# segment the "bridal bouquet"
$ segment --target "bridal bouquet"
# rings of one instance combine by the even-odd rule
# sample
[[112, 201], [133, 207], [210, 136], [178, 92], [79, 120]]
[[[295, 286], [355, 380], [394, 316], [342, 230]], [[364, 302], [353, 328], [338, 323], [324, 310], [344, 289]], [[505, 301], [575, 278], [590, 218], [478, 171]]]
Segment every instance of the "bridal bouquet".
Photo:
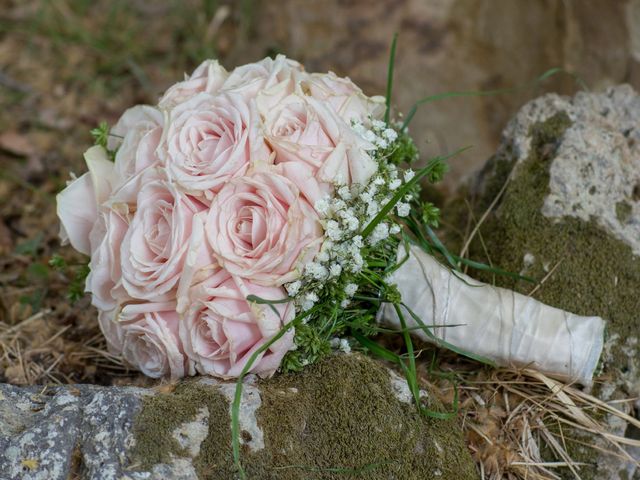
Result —
[[[297, 370], [334, 350], [348, 351], [356, 345], [382, 355], [392, 355], [369, 339], [384, 324], [394, 328], [406, 340], [409, 357], [394, 356], [409, 375], [414, 367], [410, 333], [440, 345], [502, 364], [531, 366], [564, 378], [590, 383], [602, 346], [603, 321], [596, 317], [578, 317], [509, 291], [483, 285], [455, 270], [463, 260], [449, 254], [433, 233], [440, 212], [419, 198], [420, 181], [437, 182], [445, 172], [445, 157], [432, 158], [422, 169], [410, 169], [418, 154], [405, 124], [390, 120], [390, 97], [367, 97], [351, 80], [331, 74], [307, 73], [298, 62], [279, 56], [227, 71], [215, 61], [205, 61], [187, 79], [170, 87], [156, 106], [136, 106], [125, 112], [115, 126], [96, 129], [97, 144], [85, 153], [88, 172], [70, 182], [57, 199], [63, 239], [90, 258], [86, 285], [110, 349], [148, 376], [177, 378], [198, 373], [233, 379], [251, 372], [267, 377], [279, 369]], [[433, 256], [439, 253], [452, 264], [445, 268]], [[411, 385], [418, 400], [417, 385]]]

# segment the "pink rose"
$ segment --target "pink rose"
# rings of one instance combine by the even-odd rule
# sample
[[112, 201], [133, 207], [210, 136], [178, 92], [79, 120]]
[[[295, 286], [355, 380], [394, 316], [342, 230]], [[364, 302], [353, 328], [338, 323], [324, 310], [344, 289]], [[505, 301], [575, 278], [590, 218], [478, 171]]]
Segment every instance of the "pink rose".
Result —
[[254, 128], [255, 118], [246, 102], [238, 94], [222, 94], [215, 97], [208, 94], [200, 94], [175, 108], [166, 135], [166, 166], [168, 175], [186, 190], [194, 194], [202, 194], [209, 199], [228, 181], [235, 176], [243, 175], [247, 170], [252, 156], [266, 160], [270, 157], [266, 146]]
[[206, 227], [207, 238], [217, 260], [230, 273], [267, 286], [281, 285], [295, 279], [299, 275], [295, 270], [298, 264], [308, 262], [317, 251], [322, 238], [322, 231], [317, 214], [292, 182], [279, 174], [270, 171], [257, 173], [234, 179], [225, 185], [214, 199], [210, 207]]
[[129, 225], [127, 215], [110, 208], [104, 208], [99, 212], [97, 221], [90, 234], [91, 256], [89, 265], [90, 271], [86, 280], [85, 291], [92, 293], [92, 304], [103, 312], [116, 308], [118, 304], [130, 299], [123, 287], [121, 282], [122, 274], [120, 260], [120, 251], [122, 242]]
[[118, 334], [120, 338], [115, 340], [114, 344], [121, 343], [121, 354], [126, 361], [146, 375], [154, 378], [165, 377], [176, 379], [191, 373], [192, 366], [184, 353], [179, 336], [179, 329], [180, 319], [176, 312], [174, 303], [144, 303], [142, 304], [131, 304], [124, 306], [115, 320], [118, 325], [111, 325], [107, 328], [119, 330]]
[[70, 182], [64, 190], [56, 196], [57, 214], [61, 222], [60, 236], [63, 242], [69, 241], [76, 250], [86, 255], [91, 255], [90, 233], [96, 223], [98, 214], [98, 207], [108, 198], [117, 179], [113, 164], [107, 157], [106, 151], [101, 147], [95, 146], [87, 150], [84, 155], [89, 171], [77, 179]]
[[275, 59], [267, 57], [259, 62], [247, 64], [234, 69], [223, 84], [221, 90], [241, 94], [246, 101], [255, 98], [258, 92], [269, 95], [278, 94], [277, 99], [293, 92], [299, 80], [304, 75], [304, 69], [298, 62], [288, 59], [283, 55], [277, 55]]
[[[137, 208], [128, 230], [123, 239], [120, 251], [122, 270], [122, 283], [128, 294], [134, 298], [155, 301], [165, 301], [176, 295], [172, 290], [178, 286], [178, 281], [190, 282], [196, 267], [206, 268], [209, 258], [206, 254], [203, 227], [203, 222], [198, 213], [205, 211], [205, 206], [197, 200], [179, 191], [172, 183], [165, 181], [153, 181], [145, 185], [140, 191], [137, 198]], [[192, 267], [188, 273], [187, 265]]]
[[[303, 177], [324, 183], [331, 187], [334, 183], [347, 184], [358, 183], [364, 185], [377, 170], [377, 165], [367, 152], [374, 147], [359, 135], [324, 102], [319, 101], [310, 96], [294, 94], [285, 98], [274, 108], [260, 112], [264, 120], [264, 138], [276, 153], [275, 164], [285, 164], [286, 175], [295, 182], [304, 193], [317, 192], [318, 188], [308, 183], [300, 184], [298, 179]], [[317, 199], [310, 195], [308, 198], [314, 203]], [[326, 193], [327, 187], [319, 187]]]
[[120, 356], [122, 351], [122, 330], [116, 320], [116, 317], [119, 312], [119, 308], [114, 308], [107, 311], [98, 309], [98, 324], [106, 340], [108, 352], [115, 356]]
[[363, 94], [362, 90], [347, 77], [343, 78], [337, 76], [332, 72], [325, 74], [315, 73], [309, 75], [301, 81], [302, 89], [317, 100], [328, 103], [335, 112], [345, 121], [350, 124], [352, 120], [367, 124], [370, 119], [381, 119], [385, 110], [385, 99], [381, 96], [369, 97]]
[[[294, 318], [294, 307], [290, 304], [274, 304], [277, 314], [269, 306], [249, 303], [246, 299], [248, 295], [252, 294], [264, 299], [281, 300], [287, 296], [282, 287], [263, 287], [239, 278], [230, 278], [227, 273], [222, 271], [194, 289], [192, 305], [180, 326], [180, 334], [187, 356], [193, 361], [198, 372], [224, 378], [233, 378], [239, 375], [251, 356], [267, 341], [278, 333], [280, 329]], [[277, 370], [284, 355], [293, 345], [293, 329], [291, 329], [257, 358], [249, 371], [264, 376], [270, 376]]]
[[213, 94], [218, 91], [228, 76], [228, 72], [219, 64], [217, 60], [206, 60], [195, 69], [191, 76], [169, 88], [160, 100], [159, 107], [165, 109], [170, 109], [181, 103], [202, 92]]
[[118, 180], [113, 186], [115, 191], [125, 187], [127, 192], [126, 198], [124, 192], [120, 192], [120, 198], [131, 202], [135, 201], [135, 197], [142, 184], [142, 177], [141, 173], [145, 173], [144, 177], [148, 177], [149, 173], [145, 171], [160, 162], [156, 152], [161, 139], [164, 121], [162, 113], [156, 108], [144, 105], [129, 108], [110, 131], [108, 148], [117, 150], [115, 158], [115, 172]]

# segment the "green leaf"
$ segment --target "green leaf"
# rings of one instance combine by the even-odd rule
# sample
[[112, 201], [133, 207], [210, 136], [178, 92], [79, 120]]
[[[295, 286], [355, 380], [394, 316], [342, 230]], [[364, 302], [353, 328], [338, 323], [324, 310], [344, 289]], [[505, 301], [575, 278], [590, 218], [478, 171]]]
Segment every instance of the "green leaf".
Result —
[[97, 128], [93, 128], [90, 132], [94, 140], [95, 144], [101, 146], [107, 151], [107, 145], [109, 133], [110, 128], [109, 125], [106, 121], [101, 121]]
[[61, 256], [57, 254], [54, 254], [49, 261], [49, 265], [53, 268], [57, 270], [63, 270], [67, 267], [67, 263], [65, 259]]
[[360, 344], [371, 352], [375, 355], [385, 360], [395, 363], [401, 363], [401, 357], [395, 353], [383, 347], [374, 341], [356, 332], [353, 332], [352, 335]]
[[402, 303], [402, 305], [407, 311], [418, 325], [420, 325], [427, 336], [437, 345], [443, 348], [445, 348], [466, 357], [487, 365], [494, 367], [496, 367], [495, 362], [483, 356], [474, 354], [453, 345], [437, 337], [430, 331], [429, 326], [425, 325], [421, 318], [410, 309], [406, 304]]
[[386, 106], [385, 111], [384, 120], [387, 125], [389, 124], [391, 104], [392, 91], [393, 83], [393, 78], [395, 62], [395, 57], [397, 42], [398, 35], [399, 34], [395, 33], [392, 40], [389, 59], [387, 76], [386, 99]]

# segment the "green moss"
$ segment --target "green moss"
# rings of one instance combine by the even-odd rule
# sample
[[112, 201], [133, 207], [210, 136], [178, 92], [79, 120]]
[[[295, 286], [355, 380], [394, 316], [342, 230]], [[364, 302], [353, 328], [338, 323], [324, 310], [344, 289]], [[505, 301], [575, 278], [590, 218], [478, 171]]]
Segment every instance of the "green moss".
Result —
[[[526, 253], [534, 255], [534, 263], [525, 270], [526, 274], [539, 280], [545, 277], [550, 269], [557, 267], [534, 294], [536, 298], [551, 305], [583, 315], [599, 315], [607, 320], [609, 333], [617, 333], [622, 338], [637, 335], [639, 303], [636, 287], [640, 284], [640, 258], [636, 257], [628, 245], [612, 237], [595, 223], [567, 217], [558, 222], [545, 217], [541, 212], [544, 199], [549, 191], [549, 165], [554, 156], [558, 141], [571, 123], [565, 113], [561, 113], [531, 128], [532, 146], [530, 157], [517, 167], [519, 171], [510, 182], [499, 203], [479, 230], [492, 264], [513, 272], [521, 272], [525, 267], [523, 258]], [[477, 219], [486, 210], [506, 180], [514, 161], [503, 153], [491, 161], [492, 173], [485, 192], [474, 202], [474, 212]], [[497, 275], [494, 282], [500, 286], [511, 288], [526, 294], [534, 288], [532, 284]], [[488, 258], [480, 241], [476, 239], [470, 247], [471, 258], [487, 262]], [[484, 281], [493, 281], [495, 277], [478, 274]], [[466, 216], [458, 212], [455, 216], [458, 221]]]
[[[412, 405], [399, 402], [391, 391], [388, 372], [378, 363], [361, 355], [337, 355], [325, 359], [299, 373], [284, 374], [260, 383], [262, 405], [258, 411], [258, 422], [264, 433], [265, 449], [255, 452], [244, 449], [242, 456], [248, 479], [318, 479], [351, 478], [384, 479], [392, 478], [413, 479], [473, 479], [477, 477], [473, 463], [463, 441], [460, 429], [456, 422], [422, 418]], [[170, 462], [172, 456], [187, 456], [170, 434], [179, 426], [193, 419], [204, 405], [209, 409], [209, 434], [202, 444], [200, 454], [192, 461], [200, 479], [234, 478], [230, 448], [229, 405], [214, 387], [188, 381], [178, 385], [173, 393], [150, 396], [145, 402], [134, 429], [136, 440], [133, 462], [148, 470], [156, 463]]]
[[[263, 404], [269, 415], [262, 420], [266, 439], [274, 452], [273, 463], [282, 467], [280, 479], [319, 479], [344, 478], [330, 470], [337, 468], [350, 472], [365, 468], [358, 477], [370, 479], [401, 478], [405, 479], [458, 478], [476, 478], [475, 470], [462, 441], [459, 427], [453, 422], [421, 418], [412, 406], [398, 402], [389, 388], [389, 374], [379, 364], [365, 357], [353, 355], [340, 355], [306, 370], [302, 382], [293, 373], [276, 377], [264, 389]], [[298, 392], [294, 394], [287, 390], [292, 385], [297, 385]], [[313, 471], [302, 466], [313, 467]]]
[[[532, 146], [529, 158], [519, 164], [497, 205], [488, 216], [470, 247], [471, 258], [540, 280], [554, 270], [536, 291], [534, 297], [548, 304], [582, 315], [597, 315], [607, 320], [608, 335], [617, 334], [622, 340], [638, 335], [640, 302], [637, 292], [640, 281], [640, 258], [636, 257], [629, 246], [611, 236], [595, 223], [567, 217], [559, 221], [545, 217], [541, 212], [544, 200], [549, 192], [549, 167], [555, 156], [559, 141], [571, 123], [567, 115], [561, 112], [544, 122], [532, 126], [530, 133]], [[485, 169], [485, 189], [471, 202], [476, 221], [485, 212], [507, 180], [515, 161], [508, 146], [491, 159]], [[468, 209], [459, 198], [444, 211], [442, 218], [452, 220], [455, 228], [449, 228], [447, 237], [452, 248], [462, 244], [465, 227], [470, 220]], [[496, 276], [472, 271], [472, 276], [527, 294], [535, 288], [531, 283], [504, 276]], [[613, 345], [611, 364], [604, 367], [615, 378], [619, 377], [617, 368], [624, 369], [629, 360], [629, 353], [622, 350], [621, 345]], [[574, 444], [568, 446], [575, 459], [593, 462], [594, 450]], [[617, 213], [621, 221], [629, 215], [627, 206], [618, 204]], [[584, 468], [583, 478], [598, 478], [595, 469]], [[532, 254], [535, 261], [530, 265], [524, 265], [524, 254]], [[640, 358], [639, 348], [634, 358]], [[576, 431], [568, 435], [579, 436]]]
[[204, 406], [209, 410], [209, 431], [207, 437], [200, 446], [200, 453], [194, 460], [194, 466], [200, 479], [232, 478], [233, 472], [231, 457], [231, 440], [230, 425], [228, 420], [229, 404], [225, 397], [215, 388], [190, 379], [178, 384], [172, 393], [156, 394], [145, 399], [141, 412], [136, 419], [134, 430], [136, 444], [133, 453], [135, 463], [148, 470], [155, 464], [171, 462], [172, 457], [184, 457], [188, 456], [172, 435], [173, 431], [185, 423], [192, 421]]
[[628, 202], [624, 201], [616, 202], [616, 217], [620, 223], [627, 223], [631, 216], [632, 212], [632, 206]]

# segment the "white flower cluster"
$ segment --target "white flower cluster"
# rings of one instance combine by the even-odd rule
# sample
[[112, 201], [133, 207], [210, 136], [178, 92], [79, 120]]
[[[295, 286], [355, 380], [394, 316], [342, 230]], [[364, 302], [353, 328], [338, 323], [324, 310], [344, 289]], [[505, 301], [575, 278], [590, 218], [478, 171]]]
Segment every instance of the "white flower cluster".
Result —
[[398, 136], [397, 131], [392, 128], [389, 128], [385, 122], [378, 120], [373, 120], [371, 123], [371, 128], [367, 129], [361, 122], [353, 122], [353, 129], [365, 139], [373, 145], [375, 149], [385, 149], [397, 140]]
[[[404, 182], [410, 181], [416, 174], [411, 170], [406, 170], [401, 176], [396, 166], [386, 160], [398, 137], [398, 133], [382, 121], [373, 120], [369, 129], [361, 123], [352, 122], [353, 129], [373, 146], [372, 156], [379, 164], [378, 172], [364, 185], [354, 184], [350, 186], [339, 184], [335, 185], [333, 197], [327, 196], [316, 202], [314, 206], [320, 216], [325, 232], [325, 238], [319, 253], [301, 269], [299, 279], [285, 286], [289, 295], [294, 298], [298, 307], [304, 311], [311, 309], [320, 299], [323, 290], [329, 284], [343, 286], [332, 291], [333, 301], [343, 308], [347, 308], [358, 288], [357, 284], [347, 280], [361, 272], [365, 264], [363, 249], [372, 247], [401, 231], [401, 227], [389, 218], [379, 223], [365, 240], [361, 232], [381, 211]], [[410, 212], [410, 194], [395, 205], [395, 214], [399, 217], [407, 216]]]

